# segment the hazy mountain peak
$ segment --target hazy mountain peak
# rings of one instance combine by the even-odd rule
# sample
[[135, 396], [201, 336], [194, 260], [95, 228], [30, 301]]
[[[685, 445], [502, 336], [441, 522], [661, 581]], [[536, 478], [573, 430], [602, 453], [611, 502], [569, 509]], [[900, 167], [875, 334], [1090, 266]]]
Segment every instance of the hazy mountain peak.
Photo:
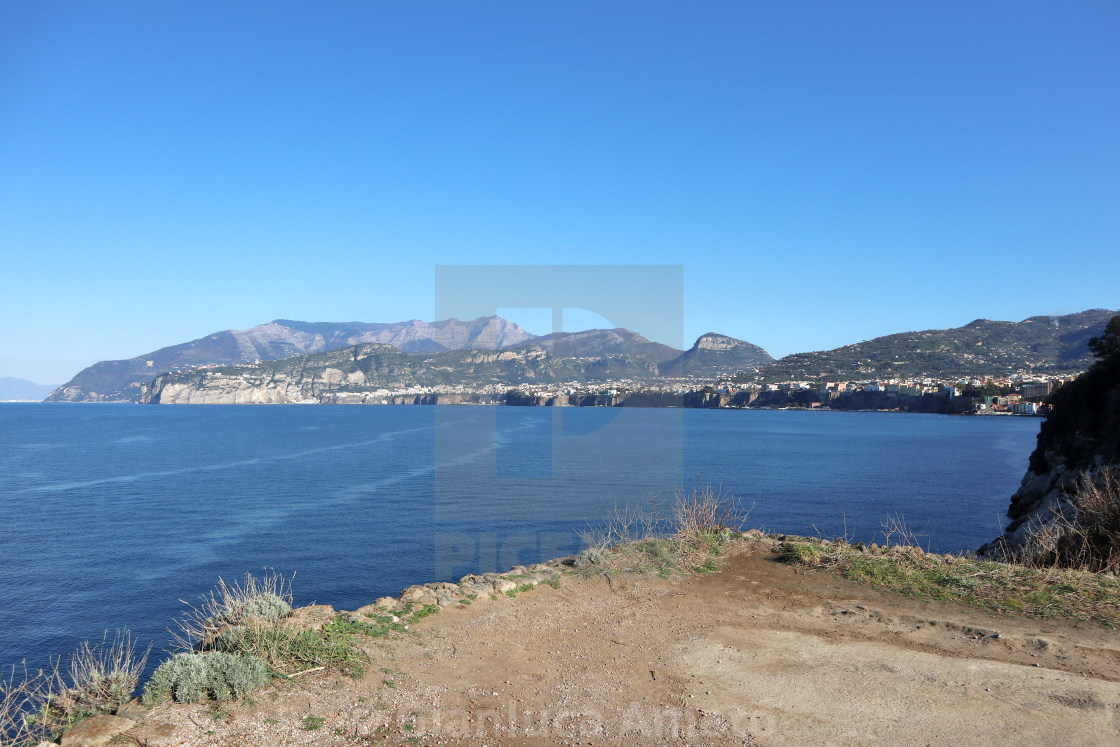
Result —
[[39, 401], [46, 397], [54, 387], [46, 385], [42, 385], [25, 379], [12, 377], [0, 377], [0, 401]]

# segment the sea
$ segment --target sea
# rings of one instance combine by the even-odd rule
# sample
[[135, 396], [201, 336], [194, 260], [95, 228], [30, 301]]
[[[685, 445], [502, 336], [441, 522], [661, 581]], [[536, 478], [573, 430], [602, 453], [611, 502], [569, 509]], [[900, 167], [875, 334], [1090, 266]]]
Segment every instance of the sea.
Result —
[[152, 664], [164, 656], [176, 618], [218, 582], [273, 570], [291, 578], [296, 604], [320, 603], [351, 610], [414, 584], [546, 560], [578, 552], [581, 532], [593, 531], [617, 511], [637, 506], [666, 513], [676, 494], [708, 489], [736, 502], [747, 516], [745, 528], [880, 543], [885, 522], [903, 519], [925, 548], [937, 552], [972, 550], [1001, 533], [1010, 496], [1019, 485], [1039, 429], [1039, 419], [872, 412], [450, 406], [170, 406], [0, 403], [0, 666], [46, 667], [51, 658], [125, 628], [141, 646], [153, 645]]

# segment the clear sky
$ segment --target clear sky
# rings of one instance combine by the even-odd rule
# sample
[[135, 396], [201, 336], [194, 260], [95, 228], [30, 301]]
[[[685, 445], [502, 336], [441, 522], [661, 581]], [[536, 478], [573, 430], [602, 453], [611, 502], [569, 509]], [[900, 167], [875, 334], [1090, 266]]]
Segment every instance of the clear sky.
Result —
[[432, 319], [436, 264], [682, 264], [686, 342], [711, 329], [759, 344], [775, 355], [832, 347], [891, 332], [957, 326], [980, 317], [1006, 320], [1120, 305], [1120, 7], [1116, 2], [587, 2], [78, 2], [7, 0], [0, 4], [0, 373], [57, 385], [96, 360], [129, 357], [216, 331], [286, 318], [316, 321]]

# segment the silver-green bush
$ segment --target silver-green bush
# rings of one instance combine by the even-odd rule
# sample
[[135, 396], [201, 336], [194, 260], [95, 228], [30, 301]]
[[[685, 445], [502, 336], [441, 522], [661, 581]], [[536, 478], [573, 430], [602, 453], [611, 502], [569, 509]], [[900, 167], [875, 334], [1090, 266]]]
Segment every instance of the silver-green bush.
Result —
[[268, 593], [260, 596], [252, 597], [246, 600], [227, 613], [227, 620], [231, 622], [238, 622], [250, 618], [258, 618], [263, 620], [274, 621], [285, 617], [291, 613], [292, 609], [291, 605], [277, 594]]
[[207, 654], [180, 653], [159, 666], [148, 681], [141, 700], [146, 705], [153, 705], [171, 698], [179, 702], [197, 702], [212, 697], [216, 700], [223, 701], [239, 698], [266, 684], [270, 678], [264, 661], [256, 657], [214, 652]]
[[227, 626], [252, 625], [260, 621], [273, 622], [290, 615], [292, 598], [289, 580], [274, 572], [268, 572], [261, 579], [247, 573], [243, 581], [228, 583], [220, 577], [217, 587], [201, 597], [199, 605], [188, 604], [188, 608], [176, 623], [179, 630], [171, 632], [176, 647], [188, 652], [206, 650], [213, 647], [214, 641]]
[[606, 557], [603, 551], [597, 548], [587, 548], [576, 555], [573, 562], [575, 567], [582, 569], [602, 564], [606, 562]]

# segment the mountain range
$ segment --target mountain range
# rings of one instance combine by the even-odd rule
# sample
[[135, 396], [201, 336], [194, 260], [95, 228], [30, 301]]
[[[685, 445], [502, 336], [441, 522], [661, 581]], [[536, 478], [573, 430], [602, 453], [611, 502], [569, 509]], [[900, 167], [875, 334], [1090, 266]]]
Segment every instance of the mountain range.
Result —
[[139, 401], [141, 386], [151, 381], [157, 374], [202, 366], [226, 366], [284, 359], [367, 343], [387, 344], [406, 352], [432, 352], [463, 349], [491, 350], [532, 339], [533, 335], [514, 323], [496, 316], [489, 316], [466, 322], [454, 319], [430, 323], [417, 320], [395, 323], [312, 323], [279, 319], [245, 330], [226, 330], [129, 359], [102, 361], [86, 368], [47, 397], [47, 401]]
[[430, 353], [408, 353], [388, 344], [364, 344], [305, 356], [234, 367], [186, 370], [160, 376], [142, 390], [141, 402], [209, 404], [317, 401], [382, 401], [384, 396], [375, 392], [421, 387], [477, 389], [487, 387], [512, 388], [529, 383], [590, 382], [624, 379], [647, 382], [665, 377], [663, 370], [710, 379], [744, 370], [757, 370], [774, 360], [759, 347], [721, 336], [703, 335], [688, 352], [650, 341], [627, 329], [610, 329], [548, 335], [497, 350], [464, 350]]
[[[1092, 362], [1086, 341], [1100, 334], [1108, 320], [1120, 312], [1098, 309], [1062, 316], [1032, 317], [1018, 323], [978, 320], [958, 328], [894, 334], [832, 350], [790, 355], [776, 361], [758, 345], [713, 332], [701, 336], [690, 349], [681, 351], [625, 329], [598, 330], [535, 336], [514, 323], [493, 315], [465, 322], [455, 319], [429, 323], [416, 320], [391, 324], [301, 322], [281, 319], [242, 331], [229, 330], [125, 360], [99, 362], [50, 394], [47, 401], [140, 401], [153, 395], [149, 385], [158, 375], [162, 386], [198, 385], [229, 375], [263, 384], [282, 376], [290, 390], [283, 402], [303, 398], [306, 392], [418, 386], [510, 386], [561, 381], [591, 382], [626, 378], [643, 382], [675, 378], [709, 382], [733, 376], [739, 381], [834, 380], [921, 377], [948, 379], [1022, 372], [1054, 375], [1080, 372]], [[322, 382], [340, 374], [354, 380]]]

